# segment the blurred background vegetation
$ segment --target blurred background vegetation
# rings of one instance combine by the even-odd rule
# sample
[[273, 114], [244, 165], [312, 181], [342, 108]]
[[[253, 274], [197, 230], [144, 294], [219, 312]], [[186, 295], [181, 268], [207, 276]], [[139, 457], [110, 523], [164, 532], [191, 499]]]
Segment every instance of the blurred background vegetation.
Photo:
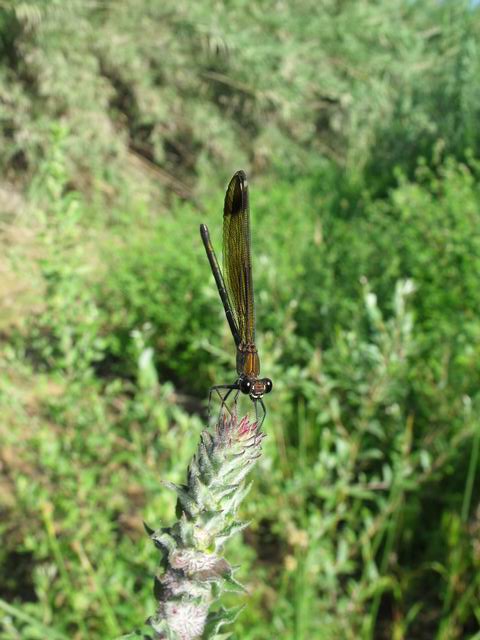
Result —
[[478, 464], [480, 400], [480, 13], [473, 4], [459, 0], [318, 0], [243, 2], [115, 0], [1, 0], [0, 5], [0, 371], [0, 639], [109, 639], [138, 626], [154, 609], [152, 576], [159, 558], [142, 530], [142, 517], [153, 527], [173, 519], [175, 498], [161, 487], [161, 480], [181, 481], [203, 423], [209, 385], [234, 378], [234, 348], [199, 237], [198, 223], [209, 222], [218, 249], [224, 189], [232, 172], [243, 167], [250, 177], [259, 342], [264, 374], [275, 380], [265, 427], [269, 435], [242, 517], [252, 520], [249, 529], [228, 550], [251, 596], [233, 628], [236, 639], [480, 639], [480, 521]]

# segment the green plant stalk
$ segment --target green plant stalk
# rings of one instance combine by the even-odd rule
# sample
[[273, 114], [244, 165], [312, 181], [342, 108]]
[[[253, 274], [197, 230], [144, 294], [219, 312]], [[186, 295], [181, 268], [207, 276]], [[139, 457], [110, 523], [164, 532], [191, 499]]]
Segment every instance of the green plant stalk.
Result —
[[147, 621], [155, 634], [155, 640], [165, 639], [172, 640], [219, 639], [229, 637], [220, 628], [234, 620], [238, 613], [238, 608], [227, 610], [219, 606], [219, 598], [226, 587], [234, 591], [243, 591], [243, 587], [234, 577], [234, 570], [221, 554], [225, 542], [248, 525], [236, 519], [237, 508], [250, 489], [245, 479], [260, 456], [264, 435], [257, 424], [244, 417], [239, 420], [235, 414], [227, 416], [222, 413], [213, 432], [206, 430], [201, 434], [200, 443], [188, 467], [186, 485], [165, 484], [175, 491], [178, 497], [176, 510], [178, 519], [172, 526], [153, 530], [146, 526], [149, 535], [161, 554], [160, 571], [155, 580], [154, 594], [157, 600], [157, 612]]
[[[411, 449], [413, 426], [413, 417], [409, 416], [407, 419], [405, 432], [403, 440], [402, 452], [395, 466], [393, 477], [394, 478], [391, 490], [389, 502], [395, 505], [392, 516], [385, 526], [384, 532], [385, 536], [385, 546], [380, 565], [380, 575], [385, 575], [387, 571], [391, 553], [393, 548], [398, 529], [398, 525], [403, 507], [405, 494], [401, 479], [403, 476], [402, 470], [404, 465], [408, 464], [408, 459]], [[379, 610], [382, 597], [382, 592], [377, 592], [373, 600], [370, 612], [369, 620], [368, 637], [373, 639]], [[381, 539], [379, 536], [377, 539], [376, 552]]]
[[21, 610], [2, 599], [0, 599], [0, 610], [10, 616], [28, 624], [45, 637], [51, 638], [53, 640], [69, 640], [70, 636], [57, 631], [53, 627], [48, 627], [34, 617], [27, 614]]
[[[56, 536], [54, 523], [52, 515], [52, 508], [50, 503], [44, 503], [41, 507], [42, 514], [50, 548], [54, 557], [67, 594], [75, 594], [75, 589], [66, 566], [60, 545], [59, 544]], [[76, 611], [76, 617], [79, 628], [86, 638], [88, 632], [85, 623], [79, 612]]]
[[468, 520], [474, 483], [478, 463], [480, 443], [480, 428], [475, 424], [475, 429], [468, 470], [466, 483], [464, 492], [461, 515], [462, 522], [466, 523]]
[[[464, 525], [468, 522], [469, 513], [470, 509], [473, 489], [478, 464], [480, 440], [480, 430], [476, 425], [470, 455], [466, 481], [462, 503], [461, 520]], [[452, 616], [459, 607], [459, 603], [457, 603], [452, 613], [451, 609], [455, 593], [455, 580], [458, 576], [458, 567], [457, 570], [453, 570], [449, 578], [447, 590], [443, 606], [443, 613], [444, 619], [441, 629], [442, 634], [446, 628], [448, 634], [449, 625], [452, 624]], [[471, 589], [467, 589], [462, 597], [461, 601], [463, 601]]]
[[95, 588], [95, 591], [102, 606], [103, 611], [108, 632], [110, 637], [115, 637], [118, 635], [120, 627], [117, 618], [108, 598], [106, 591], [100, 587], [97, 575], [87, 555], [80, 542], [76, 541], [72, 545], [79, 558], [84, 569], [88, 574], [91, 581]]

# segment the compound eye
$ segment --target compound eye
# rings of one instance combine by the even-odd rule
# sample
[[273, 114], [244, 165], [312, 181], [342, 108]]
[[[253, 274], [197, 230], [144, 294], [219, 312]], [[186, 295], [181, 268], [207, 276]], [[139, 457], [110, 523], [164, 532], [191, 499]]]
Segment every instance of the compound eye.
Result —
[[268, 378], [266, 378], [264, 379], [265, 389], [265, 393], [269, 393], [272, 391], [273, 385], [272, 381]]
[[251, 385], [252, 387], [250, 380], [249, 380], [245, 378], [241, 380], [240, 387], [241, 392], [245, 394], [249, 394], [251, 390]]

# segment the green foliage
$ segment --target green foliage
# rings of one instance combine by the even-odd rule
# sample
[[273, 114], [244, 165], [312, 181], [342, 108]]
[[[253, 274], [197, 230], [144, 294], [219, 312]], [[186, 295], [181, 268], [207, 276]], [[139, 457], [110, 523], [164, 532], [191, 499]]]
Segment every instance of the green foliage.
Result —
[[299, 6], [269, 1], [247, 12], [242, 1], [219, 4], [167, 0], [158, 6], [136, 0], [119, 3], [103, 0], [88, 3], [39, 0], [19, 3], [5, 2], [0, 9], [0, 33], [5, 63], [0, 78], [0, 89], [4, 106], [1, 131], [4, 140], [0, 160], [7, 170], [24, 171], [31, 175], [39, 156], [49, 147], [49, 119], [64, 121], [71, 132], [69, 158], [74, 180], [80, 184], [116, 173], [129, 176], [141, 166], [182, 199], [192, 197], [200, 175], [199, 192], [205, 192], [207, 177], [222, 185], [233, 169], [249, 163], [259, 171], [272, 166], [302, 174], [322, 157], [351, 168], [367, 165], [370, 184], [381, 190], [391, 183], [392, 169], [399, 164], [412, 173], [420, 154], [432, 159], [439, 152], [463, 157], [468, 147], [478, 153], [479, 80], [478, 13], [470, 9], [467, 0], [392, 3], [387, 0], [312, 3], [306, 0]]
[[263, 372], [274, 380], [274, 392], [268, 397], [267, 438], [248, 501], [238, 516], [251, 526], [229, 543], [239, 580], [247, 586], [246, 606], [231, 628], [243, 640], [323, 638], [477, 638], [480, 622], [478, 459], [479, 455], [480, 253], [478, 10], [458, 2], [340, 2], [246, 5], [238, 0], [229, 3], [63, 2], [0, 2], [0, 164], [0, 290], [2, 294], [0, 362], [0, 536], [0, 638], [106, 638], [137, 628], [153, 611], [151, 572], [156, 562], [140, 522], [172, 521], [175, 507], [160, 481], [181, 482], [200, 432], [209, 385], [234, 379], [233, 346], [198, 234], [199, 222], [209, 223], [218, 252], [225, 178], [243, 165], [250, 173], [258, 331]]

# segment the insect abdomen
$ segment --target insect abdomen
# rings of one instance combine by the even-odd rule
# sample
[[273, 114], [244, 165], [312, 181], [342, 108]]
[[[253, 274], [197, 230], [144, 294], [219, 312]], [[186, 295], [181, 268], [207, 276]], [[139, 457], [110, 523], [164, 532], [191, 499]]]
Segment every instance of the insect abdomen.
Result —
[[240, 344], [237, 350], [237, 372], [239, 375], [243, 375], [249, 378], [257, 378], [260, 372], [260, 362], [256, 346], [253, 344], [240, 343]]

